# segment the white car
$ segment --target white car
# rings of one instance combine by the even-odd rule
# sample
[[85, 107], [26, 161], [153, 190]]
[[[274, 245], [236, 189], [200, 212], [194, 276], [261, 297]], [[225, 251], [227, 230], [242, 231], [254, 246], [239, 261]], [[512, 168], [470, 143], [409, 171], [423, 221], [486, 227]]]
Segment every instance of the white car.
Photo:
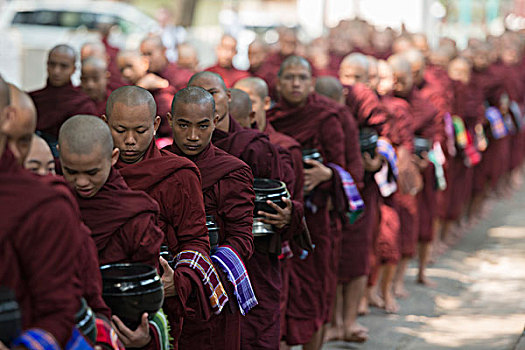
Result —
[[[156, 21], [133, 6], [122, 2], [78, 0], [62, 1], [35, 0], [31, 1], [16, 1], [8, 2], [0, 11], [0, 72], [7, 80], [15, 83], [25, 90], [34, 90], [44, 86], [46, 77], [45, 63], [48, 50], [58, 44], [69, 44], [78, 51], [84, 42], [99, 40], [99, 34], [95, 31], [99, 23], [110, 23], [115, 24], [111, 32], [110, 41], [113, 45], [123, 48], [137, 48], [141, 39], [150, 32], [157, 32], [159, 27]], [[74, 83], [78, 83], [78, 71], [74, 78]]]

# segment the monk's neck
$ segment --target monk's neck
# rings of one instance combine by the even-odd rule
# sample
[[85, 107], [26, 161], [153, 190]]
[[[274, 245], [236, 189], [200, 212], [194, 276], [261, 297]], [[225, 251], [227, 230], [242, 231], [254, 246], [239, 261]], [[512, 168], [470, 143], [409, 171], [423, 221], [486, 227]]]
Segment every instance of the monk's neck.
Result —
[[217, 125], [217, 129], [218, 129], [226, 133], [229, 133], [230, 127], [230, 120], [229, 115], [227, 112], [226, 115], [221, 119]]

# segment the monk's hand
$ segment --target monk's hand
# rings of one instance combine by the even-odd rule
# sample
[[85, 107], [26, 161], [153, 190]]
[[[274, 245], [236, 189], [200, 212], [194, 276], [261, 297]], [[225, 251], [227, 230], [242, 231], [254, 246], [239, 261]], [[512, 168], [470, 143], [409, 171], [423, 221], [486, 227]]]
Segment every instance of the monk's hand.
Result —
[[136, 330], [133, 331], [126, 326], [124, 324], [117, 316], [113, 315], [112, 318], [112, 326], [125, 347], [128, 348], [141, 348], [147, 345], [151, 340], [151, 336], [149, 330], [148, 314], [144, 313], [141, 319], [141, 323]]
[[375, 172], [379, 170], [381, 168], [384, 158], [381, 156], [376, 152], [373, 159], [369, 153], [366, 152], [362, 154], [363, 159], [363, 163], [365, 171], [370, 172]]
[[287, 205], [284, 209], [280, 207], [274, 203], [268, 200], [267, 204], [275, 210], [278, 214], [273, 214], [262, 211], [259, 211], [258, 214], [263, 216], [266, 218], [260, 220], [266, 224], [270, 224], [280, 229], [287, 225], [291, 223], [292, 206], [292, 202], [289, 198], [282, 197], [283, 202]]
[[333, 175], [332, 169], [315, 160], [308, 159], [303, 162], [313, 167], [304, 169], [304, 184], [305, 190], [308, 194], [310, 192], [321, 183], [327, 181], [331, 179]]
[[413, 161], [419, 169], [421, 171], [425, 170], [428, 167], [429, 163], [427, 152], [423, 152], [422, 151], [421, 156], [419, 156], [415, 154], [413, 156]]
[[164, 296], [167, 297], [171, 297], [176, 295], [176, 293], [174, 283], [174, 271], [169, 264], [167, 260], [160, 256], [159, 261], [164, 271], [163, 276], [162, 274], [161, 280], [164, 286]]
[[0, 350], [9, 350], [8, 346], [7, 348], [0, 340]]
[[157, 75], [152, 73], [148, 73], [137, 82], [136, 85], [145, 89], [150, 90], [155, 90], [169, 87], [169, 81], [165, 79], [164, 79]]

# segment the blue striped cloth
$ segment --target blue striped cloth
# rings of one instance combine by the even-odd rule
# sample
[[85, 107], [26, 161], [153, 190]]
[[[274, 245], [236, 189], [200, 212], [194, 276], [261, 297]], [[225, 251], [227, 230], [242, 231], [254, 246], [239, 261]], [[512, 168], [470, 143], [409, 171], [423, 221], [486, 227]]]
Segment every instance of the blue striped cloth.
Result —
[[[12, 348], [19, 347], [24, 347], [30, 350], [59, 350], [60, 348], [55, 339], [50, 333], [40, 329], [32, 329], [25, 331], [17, 338], [12, 342], [11, 346]], [[92, 347], [85, 339], [75, 327], [70, 339], [66, 345], [65, 350], [92, 350]]]
[[364, 210], [365, 206], [364, 202], [350, 173], [346, 171], [338, 165], [331, 163], [327, 164], [332, 168], [336, 170], [340, 177], [342, 181], [343, 188], [348, 202], [349, 208], [348, 218], [349, 218], [351, 224], [353, 223], [360, 217]]
[[485, 118], [489, 121], [491, 128], [492, 134], [495, 139], [501, 139], [507, 135], [507, 129], [504, 122], [503, 118], [499, 110], [495, 107], [487, 107], [485, 113]]
[[258, 304], [258, 302], [254, 292], [245, 266], [243, 262], [236, 252], [230, 246], [219, 246], [211, 256], [212, 260], [216, 263], [227, 276], [228, 280], [234, 285], [234, 293], [236, 298], [242, 315], [244, 315], [250, 310]]
[[378, 140], [376, 148], [378, 153], [383, 156], [384, 156], [388, 163], [392, 172], [393, 176], [397, 179], [399, 172], [397, 163], [398, 163], [397, 155], [395, 149], [387, 139], [381, 136]]

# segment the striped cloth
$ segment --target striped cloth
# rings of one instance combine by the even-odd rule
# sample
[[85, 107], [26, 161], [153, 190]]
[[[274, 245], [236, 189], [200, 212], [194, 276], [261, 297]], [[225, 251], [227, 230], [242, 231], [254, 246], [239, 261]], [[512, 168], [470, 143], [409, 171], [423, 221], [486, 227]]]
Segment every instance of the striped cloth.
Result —
[[212, 309], [215, 314], [219, 314], [228, 300], [227, 295], [221, 283], [217, 273], [211, 261], [207, 257], [196, 251], [190, 250], [183, 250], [175, 258], [176, 263], [175, 268], [182, 266], [188, 267], [196, 272], [199, 276], [205, 287], [210, 303]]
[[397, 154], [394, 148], [389, 141], [389, 140], [383, 137], [379, 137], [377, 144], [377, 150], [378, 154], [384, 156], [388, 163], [395, 179], [397, 179], [398, 175], [399, 175]]
[[499, 110], [495, 107], [487, 107], [485, 113], [485, 118], [489, 121], [493, 137], [496, 139], [501, 139], [507, 135], [507, 130], [502, 116]]
[[[43, 330], [39, 329], [30, 329], [25, 331], [11, 343], [11, 348], [20, 347], [24, 347], [30, 350], [59, 350], [60, 347], [53, 336], [49, 333]], [[81, 335], [74, 329], [79, 336]]]
[[365, 207], [364, 202], [350, 173], [349, 173], [339, 166], [332, 163], [327, 164], [332, 168], [336, 170], [340, 177], [342, 181], [343, 188], [348, 202], [349, 207], [349, 211], [348, 215], [350, 223], [354, 223], [362, 214]]
[[167, 318], [162, 309], [160, 309], [149, 322], [150, 328], [153, 328], [155, 333], [156, 333], [156, 337], [158, 341], [158, 350], [170, 350], [170, 345], [169, 326]]
[[118, 336], [115, 331], [108, 322], [100, 318], [96, 318], [97, 335], [96, 344], [104, 345], [103, 346], [104, 349], [121, 350], [125, 350], [125, 348], [118, 338]]
[[460, 117], [454, 115], [453, 119], [454, 127], [456, 135], [456, 142], [459, 148], [461, 149], [463, 157], [463, 161], [466, 167], [471, 167], [477, 165], [481, 160], [481, 155], [478, 151], [478, 149], [474, 146], [471, 134], [466, 130], [464, 122]]
[[453, 121], [453, 117], [447, 112], [444, 116], [445, 132], [447, 137], [446, 138], [447, 151], [449, 155], [453, 156], [452, 157], [456, 155], [455, 140], [455, 130]]
[[521, 130], [524, 126], [523, 119], [523, 115], [521, 111], [520, 107], [517, 102], [513, 101], [511, 101], [509, 105], [509, 110], [516, 124], [517, 128]]
[[217, 264], [226, 275], [228, 279], [234, 286], [234, 293], [236, 298], [242, 315], [244, 315], [250, 310], [258, 304], [257, 299], [253, 290], [249, 276], [245, 266], [243, 262], [234, 249], [229, 246], [219, 246], [214, 252], [211, 257], [213, 261]]

